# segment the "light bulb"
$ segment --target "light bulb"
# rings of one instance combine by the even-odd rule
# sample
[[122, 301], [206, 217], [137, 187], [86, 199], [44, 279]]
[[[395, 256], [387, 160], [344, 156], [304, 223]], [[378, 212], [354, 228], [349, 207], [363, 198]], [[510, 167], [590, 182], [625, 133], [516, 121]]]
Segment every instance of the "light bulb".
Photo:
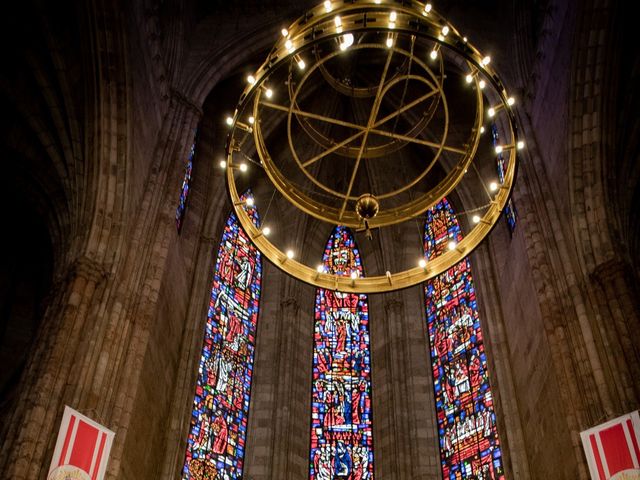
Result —
[[457, 245], [458, 244], [454, 241], [450, 241], [448, 244], [448, 249], [451, 251], [455, 249]]
[[465, 79], [467, 83], [471, 83], [473, 80], [473, 76], [470, 74], [468, 74], [465, 78]]
[[245, 202], [247, 206], [252, 207], [254, 206], [254, 201], [253, 197], [248, 197]]
[[300, 59], [297, 63], [298, 67], [300, 70], [304, 70], [306, 66], [306, 65], [303, 59]]
[[220, 167], [223, 169], [227, 168], [226, 167], [226, 162], [225, 160], [221, 160], [219, 163]]
[[334, 23], [336, 27], [340, 27], [342, 26], [341, 17], [339, 16], [335, 16], [334, 21]]
[[254, 124], [255, 122], [255, 118], [252, 116], [251, 115], [248, 119], [248, 121], [250, 124]]
[[491, 182], [489, 186], [490, 191], [494, 192], [495, 191], [498, 189], [498, 184], [495, 182]]
[[427, 264], [426, 260], [424, 258], [422, 259], [418, 262], [420, 268], [425, 268]]
[[330, 0], [326, 0], [324, 3], [324, 7], [326, 12], [330, 12], [332, 9], [331, 2]]
[[484, 89], [486, 85], [486, 82], [483, 80], [481, 80], [480, 79], [479, 84], [480, 89]]
[[518, 141], [517, 144], [517, 148], [518, 150], [522, 150], [525, 146], [525, 142], [523, 141]]
[[435, 49], [430, 52], [430, 57], [433, 61], [434, 60], [437, 58], [437, 52]]
[[294, 258], [294, 254], [293, 250], [287, 250], [286, 255], [288, 259], [290, 259]]
[[231, 116], [227, 116], [229, 117], [226, 117], [226, 124], [230, 126], [233, 124], [233, 118]]
[[255, 84], [256, 80], [254, 76], [253, 75], [249, 75], [248, 77], [247, 75], [247, 82], [252, 85]]
[[293, 44], [291, 40], [287, 40], [285, 43], [285, 48], [287, 48], [287, 50], [291, 51], [293, 47]]
[[482, 60], [482, 64], [486, 66], [487, 65], [491, 62], [491, 60], [490, 56], [485, 56]]
[[351, 279], [356, 279], [358, 276], [358, 272], [356, 271], [352, 271], [350, 275]]
[[445, 26], [443, 27], [441, 32], [443, 36], [449, 35], [448, 34], [450, 30], [448, 26]]
[[266, 226], [262, 229], [263, 236], [269, 236], [271, 232], [271, 231], [270, 227]]
[[285, 28], [284, 27], [281, 31], [281, 33], [283, 37], [287, 37], [289, 34], [288, 30]]
[[474, 215], [472, 219], [473, 223], [475, 223], [476, 224], [480, 222], [480, 216], [476, 215]]
[[393, 23], [396, 21], [397, 17], [397, 13], [394, 11], [392, 11], [389, 16], [389, 21]]
[[393, 45], [393, 38], [390, 36], [389, 36], [386, 41], [386, 44], [387, 48], [391, 48]]
[[429, 3], [428, 2], [425, 6], [424, 10], [427, 14], [428, 13], [432, 10], [432, 5]]
[[350, 34], [346, 34], [342, 37], [343, 39], [342, 43], [340, 45], [340, 49], [343, 51], [349, 48], [354, 42], [354, 38], [353, 34], [348, 33]]
[[318, 265], [316, 269], [318, 273], [324, 273], [325, 271], [325, 269], [323, 265]]
[[463, 42], [466, 43], [467, 43], [468, 39], [466, 36], [464, 37], [463, 38]]
[[248, 169], [248, 167], [246, 163], [244, 163], [240, 164], [240, 167], [239, 167], [242, 172], [246, 172]]
[[485, 131], [485, 128], [486, 127], [482, 126], [480, 128], [480, 132], [482, 135]]
[[503, 147], [499, 145], [495, 146], [495, 153], [497, 154], [501, 154], [503, 151]]
[[265, 93], [267, 98], [272, 98], [273, 94], [273, 90], [269, 88], [268, 88]]
[[491, 117], [495, 116], [495, 109], [493, 108], [489, 108], [488, 112], [488, 116]]
[[507, 102], [509, 106], [513, 106], [515, 103], [515, 99], [513, 97], [509, 97], [507, 100]]

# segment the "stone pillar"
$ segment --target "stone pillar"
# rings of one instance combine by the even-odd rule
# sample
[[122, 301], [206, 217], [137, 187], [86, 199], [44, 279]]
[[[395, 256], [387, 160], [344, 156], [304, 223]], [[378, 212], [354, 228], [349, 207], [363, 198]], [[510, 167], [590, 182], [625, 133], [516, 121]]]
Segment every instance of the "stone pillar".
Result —
[[9, 429], [0, 456], [0, 469], [10, 478], [17, 480], [43, 477], [46, 473], [64, 404], [69, 401], [69, 385], [77, 384], [77, 374], [86, 358], [86, 342], [83, 336], [89, 319], [87, 312], [101, 292], [106, 274], [102, 266], [87, 258], [81, 258], [70, 267], [67, 276], [61, 283], [48, 308], [30, 360], [23, 378], [23, 386], [17, 399], [17, 407], [9, 421]]

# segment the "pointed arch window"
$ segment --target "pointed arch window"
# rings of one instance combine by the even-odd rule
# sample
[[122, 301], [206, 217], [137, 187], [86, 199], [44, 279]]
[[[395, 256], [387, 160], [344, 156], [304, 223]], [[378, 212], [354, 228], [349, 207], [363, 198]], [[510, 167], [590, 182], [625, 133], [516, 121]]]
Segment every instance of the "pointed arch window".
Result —
[[[232, 212], [226, 223], [217, 255], [204, 338], [204, 343], [200, 362], [192, 413], [191, 424], [182, 476], [183, 480], [225, 479], [230, 480], [242, 478], [248, 415], [262, 274], [261, 256], [240, 225], [236, 215]], [[255, 208], [246, 207], [255, 224], [259, 225], [259, 217]], [[247, 192], [242, 198], [252, 195]]]
[[[310, 478], [319, 480], [332, 479], [373, 479], [373, 457], [371, 391], [371, 375], [367, 296], [319, 289], [316, 293], [314, 339], [310, 467]], [[333, 231], [326, 245], [321, 264], [326, 272], [342, 275], [364, 275], [358, 248], [351, 232], [347, 227], [338, 226]]]
[[[425, 285], [426, 308], [440, 445], [441, 465], [444, 479], [449, 480], [469, 478], [486, 479], [504, 479], [504, 472], [500, 444], [497, 432], [493, 398], [490, 385], [470, 260], [467, 258]], [[449, 248], [449, 243], [462, 241], [462, 233], [452, 208], [447, 199], [443, 200], [427, 212], [424, 242], [425, 256], [427, 260], [435, 258]]]
[[176, 227], [179, 234], [181, 230], [186, 212], [187, 205], [193, 169], [193, 163], [195, 155], [198, 136], [198, 129], [196, 129], [194, 133], [194, 137], [185, 165], [183, 180], [180, 192], [179, 201], [176, 211], [175, 220], [176, 218]]
[[[514, 200], [510, 197], [503, 211], [511, 235], [515, 231], [517, 220], [517, 211]], [[504, 183], [504, 177], [506, 169], [506, 163], [502, 152], [497, 154], [497, 167], [499, 180], [501, 184]], [[492, 142], [494, 146], [499, 145], [499, 136], [497, 128], [494, 123], [491, 127]]]

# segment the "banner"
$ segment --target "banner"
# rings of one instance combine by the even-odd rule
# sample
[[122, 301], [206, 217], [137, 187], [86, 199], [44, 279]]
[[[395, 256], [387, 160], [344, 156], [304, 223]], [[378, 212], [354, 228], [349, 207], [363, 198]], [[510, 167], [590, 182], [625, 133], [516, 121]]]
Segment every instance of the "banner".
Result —
[[64, 412], [47, 480], [103, 480], [112, 443], [115, 433], [69, 407], [65, 406]]
[[638, 411], [635, 411], [580, 433], [592, 480], [640, 480], [640, 417]]

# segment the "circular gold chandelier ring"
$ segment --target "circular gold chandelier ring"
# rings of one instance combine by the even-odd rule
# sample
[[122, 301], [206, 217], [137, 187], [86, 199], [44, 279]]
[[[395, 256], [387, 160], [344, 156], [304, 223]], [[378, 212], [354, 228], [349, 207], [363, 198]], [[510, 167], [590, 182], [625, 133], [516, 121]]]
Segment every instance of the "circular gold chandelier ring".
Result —
[[[278, 42], [266, 61], [255, 74], [256, 82], [247, 87], [241, 97], [231, 122], [232, 128], [227, 144], [227, 187], [238, 218], [243, 228], [260, 251], [278, 267], [297, 278], [318, 287], [353, 293], [369, 293], [390, 291], [410, 287], [435, 277], [463, 259], [474, 250], [489, 233], [498, 220], [509, 198], [517, 170], [517, 155], [515, 147], [518, 143], [518, 134], [514, 115], [508, 102], [506, 90], [493, 68], [484, 61], [480, 52], [466, 42], [461, 35], [433, 10], [425, 16], [423, 3], [413, 1], [410, 6], [393, 5], [398, 17], [394, 30], [385, 29], [379, 22], [375, 28], [380, 31], [400, 31], [407, 34], [418, 34], [454, 51], [473, 65], [476, 73], [483, 75], [488, 84], [492, 86], [501, 102], [497, 106], [507, 117], [507, 138], [511, 138], [511, 144], [503, 151], [508, 157], [502, 183], [479, 221], [454, 248], [429, 261], [425, 267], [415, 267], [399, 272], [355, 279], [318, 272], [314, 269], [286, 255], [263, 235], [259, 228], [255, 226], [245, 210], [235, 183], [235, 171], [239, 168], [233, 157], [238, 144], [234, 136], [235, 127], [240, 125], [238, 115], [242, 112], [253, 95], [261, 95], [261, 90], [271, 71], [294, 55], [296, 50], [287, 49], [284, 38]], [[313, 9], [289, 28], [289, 38], [297, 44], [309, 43], [304, 40], [309, 28], [314, 30], [313, 42], [338, 36], [331, 27], [331, 21], [335, 15], [349, 14], [350, 19], [347, 25], [361, 25], [371, 9], [375, 15], [389, 15], [390, 8], [368, 1], [360, 1], [346, 5], [326, 13], [321, 5]], [[455, 187], [449, 177], [428, 193], [427, 207], [422, 212], [434, 204]], [[387, 225], [407, 220], [416, 204], [412, 203], [394, 209], [401, 218], [395, 222], [383, 223]], [[450, 28], [450, 34], [443, 40], [437, 39], [443, 24]], [[364, 29], [356, 26], [352, 28], [345, 27], [344, 33], [358, 33]], [[312, 213], [289, 199], [305, 212], [323, 220], [321, 213]], [[482, 109], [477, 114], [476, 126], [482, 124]], [[357, 226], [357, 222], [346, 223], [344, 218], [338, 223], [352, 227]], [[311, 205], [309, 210], [320, 210], [324, 207]], [[275, 183], [272, 171], [268, 176]], [[261, 133], [256, 140], [263, 142]], [[476, 89], [479, 89], [476, 74]], [[293, 198], [300, 193], [292, 193]]]

